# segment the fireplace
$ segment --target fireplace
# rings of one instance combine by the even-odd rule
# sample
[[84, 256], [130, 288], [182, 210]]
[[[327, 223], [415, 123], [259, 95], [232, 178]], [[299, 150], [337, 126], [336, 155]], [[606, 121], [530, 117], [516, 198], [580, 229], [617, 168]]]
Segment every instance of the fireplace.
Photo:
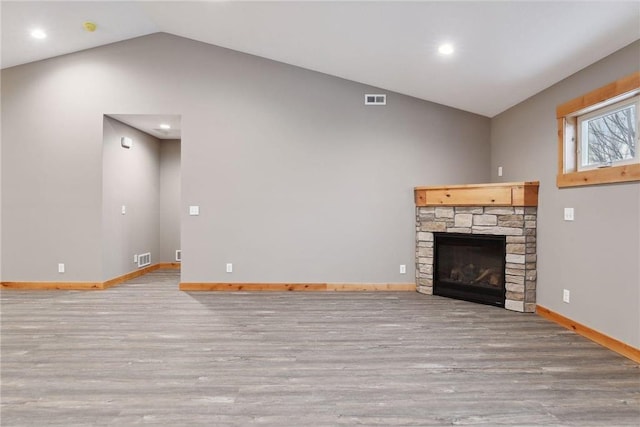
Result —
[[[534, 312], [536, 307], [537, 267], [537, 247], [536, 243], [538, 191], [539, 182], [528, 182], [416, 187], [414, 191], [416, 206], [416, 288], [419, 293], [436, 294], [499, 306], [509, 310], [521, 312]], [[443, 237], [447, 242], [444, 248], [440, 247]], [[450, 260], [440, 258], [448, 253]], [[491, 254], [492, 262], [484, 258]]]
[[434, 233], [434, 271], [433, 294], [474, 302], [503, 307], [505, 303], [505, 258], [506, 236], [501, 236], [447, 233]]

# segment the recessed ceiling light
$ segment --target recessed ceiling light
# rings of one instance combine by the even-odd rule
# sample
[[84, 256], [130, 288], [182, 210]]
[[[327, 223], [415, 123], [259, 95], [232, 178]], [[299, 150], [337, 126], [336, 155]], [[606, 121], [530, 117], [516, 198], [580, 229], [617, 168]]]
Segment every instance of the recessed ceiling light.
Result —
[[160, 128], [163, 129], [167, 130], [171, 128], [172, 127], [168, 124], [160, 124]]
[[448, 43], [443, 43], [445, 44], [440, 45], [438, 49], [438, 52], [441, 54], [446, 55], [450, 55], [454, 52], [454, 48], [452, 44]]
[[31, 36], [37, 39], [43, 39], [47, 37], [46, 33], [41, 29], [35, 29], [30, 32]]

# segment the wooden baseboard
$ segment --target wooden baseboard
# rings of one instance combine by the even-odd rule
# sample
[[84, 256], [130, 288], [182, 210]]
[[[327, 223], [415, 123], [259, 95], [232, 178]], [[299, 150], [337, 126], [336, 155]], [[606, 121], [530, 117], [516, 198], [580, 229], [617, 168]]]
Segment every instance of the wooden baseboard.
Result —
[[577, 333], [578, 334], [607, 348], [640, 364], [640, 349], [633, 347], [614, 338], [608, 336], [550, 310], [537, 304], [536, 309], [536, 313], [541, 316]]
[[414, 283], [365, 284], [359, 283], [349, 284], [327, 283], [180, 283], [180, 290], [185, 291], [224, 291], [228, 292], [251, 291], [273, 291], [277, 292], [286, 291], [391, 291], [415, 291], [416, 287]]
[[0, 283], [0, 288], [4, 289], [25, 290], [103, 290], [159, 269], [180, 269], [180, 263], [159, 263], [142, 268], [103, 282], [4, 282]]
[[328, 283], [326, 286], [328, 291], [348, 292], [369, 291], [407, 291], [416, 292], [416, 283], [375, 283], [371, 284], [349, 283], [344, 284], [336, 283]]
[[0, 288], [10, 290], [98, 290], [103, 289], [103, 283], [99, 282], [2, 282], [0, 284]]
[[159, 269], [173, 269], [180, 270], [181, 268], [181, 263], [179, 262], [171, 262], [169, 263], [163, 263], [157, 264]]
[[102, 283], [102, 289], [106, 289], [113, 286], [120, 284], [124, 282], [141, 276], [148, 273], [156, 270], [160, 268], [160, 264], [156, 264], [148, 266], [142, 268], [125, 274], [109, 280]]

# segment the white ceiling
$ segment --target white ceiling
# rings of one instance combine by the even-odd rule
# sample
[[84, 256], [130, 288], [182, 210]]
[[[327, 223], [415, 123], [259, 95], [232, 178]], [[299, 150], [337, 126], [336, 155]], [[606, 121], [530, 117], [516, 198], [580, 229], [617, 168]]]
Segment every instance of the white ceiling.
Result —
[[[8, 67], [156, 32], [165, 32], [295, 65], [492, 117], [579, 70], [640, 38], [640, 1], [521, 1], [325, 2], [296, 1], [274, 2], [213, 1], [173, 2], [159, 1], [117, 2], [12, 2], [3, 0], [1, 4], [2, 24], [2, 68]], [[444, 41], [452, 42], [457, 50], [450, 58], [437, 54], [437, 46]], [[39, 26], [50, 34], [44, 41], [31, 38], [28, 31]], [[87, 20], [95, 22], [99, 27], [95, 33], [84, 32], [81, 24]]]
[[[140, 130], [159, 139], [181, 139], [181, 115], [153, 114], [107, 114], [108, 116], [128, 125]], [[164, 129], [159, 126], [162, 124], [170, 125], [170, 129]]]

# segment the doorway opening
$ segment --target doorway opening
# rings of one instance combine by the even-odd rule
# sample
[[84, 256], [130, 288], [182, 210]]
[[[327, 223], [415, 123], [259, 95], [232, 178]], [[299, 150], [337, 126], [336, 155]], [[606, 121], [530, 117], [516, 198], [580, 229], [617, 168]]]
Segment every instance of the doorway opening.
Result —
[[107, 281], [146, 268], [167, 268], [180, 269], [182, 259], [181, 254], [180, 214], [181, 196], [181, 115], [171, 114], [104, 114], [103, 119], [102, 221], [103, 243], [103, 280]]

